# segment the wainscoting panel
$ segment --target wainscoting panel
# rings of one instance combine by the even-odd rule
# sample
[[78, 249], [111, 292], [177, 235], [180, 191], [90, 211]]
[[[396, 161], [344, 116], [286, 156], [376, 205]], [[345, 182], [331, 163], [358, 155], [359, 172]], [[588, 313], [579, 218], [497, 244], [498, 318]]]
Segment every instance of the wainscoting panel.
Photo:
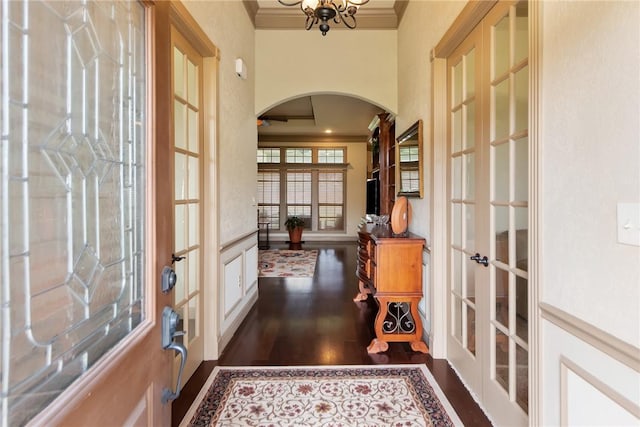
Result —
[[237, 239], [221, 248], [220, 260], [221, 284], [220, 289], [219, 318], [218, 344], [220, 354], [233, 335], [240, 324], [258, 297], [257, 276], [258, 262], [257, 231]]
[[640, 425], [640, 362], [637, 358], [620, 356], [629, 353], [627, 345], [612, 336], [606, 337], [604, 332], [585, 323], [567, 313], [550, 306], [542, 304], [542, 363], [544, 367], [541, 380], [542, 400], [542, 415], [541, 420], [543, 425], [598, 425], [635, 426]]

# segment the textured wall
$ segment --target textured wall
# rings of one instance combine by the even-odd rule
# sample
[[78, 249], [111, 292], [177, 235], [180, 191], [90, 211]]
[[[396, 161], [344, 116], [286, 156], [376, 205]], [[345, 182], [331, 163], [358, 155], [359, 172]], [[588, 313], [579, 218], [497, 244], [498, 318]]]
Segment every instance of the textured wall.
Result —
[[423, 163], [424, 197], [420, 199], [409, 199], [413, 210], [413, 219], [410, 227], [411, 231], [431, 240], [430, 229], [430, 194], [431, 152], [430, 148], [431, 116], [431, 72], [430, 51], [437, 44], [464, 6], [466, 2], [458, 1], [411, 1], [408, 5], [398, 31], [398, 114], [396, 120], [396, 135], [399, 135], [419, 119], [423, 119]]
[[[256, 73], [254, 62], [254, 30], [241, 1], [217, 1], [209, 2], [188, 0], [183, 2], [214, 44], [220, 49], [221, 55], [219, 67], [219, 102], [218, 127], [219, 131], [218, 160], [219, 191], [220, 241], [222, 245], [256, 228], [256, 208], [253, 201], [256, 194], [257, 166], [256, 162], [257, 132], [254, 109], [254, 84]], [[241, 80], [235, 73], [235, 58], [243, 58], [247, 66], [248, 76], [247, 80]]]
[[545, 2], [543, 6], [542, 87], [542, 150], [543, 186], [541, 190], [543, 209], [542, 213], [543, 245], [542, 300], [558, 307], [629, 343], [640, 346], [640, 248], [617, 243], [616, 226], [616, 206], [618, 202], [640, 202], [640, 30], [638, 25], [640, 2]]
[[323, 37], [318, 30], [303, 30], [256, 30], [256, 113], [260, 113], [275, 105], [292, 98], [307, 94], [320, 93], [332, 93], [347, 94], [366, 100], [392, 112], [397, 111], [397, 39], [395, 30], [333, 30]]

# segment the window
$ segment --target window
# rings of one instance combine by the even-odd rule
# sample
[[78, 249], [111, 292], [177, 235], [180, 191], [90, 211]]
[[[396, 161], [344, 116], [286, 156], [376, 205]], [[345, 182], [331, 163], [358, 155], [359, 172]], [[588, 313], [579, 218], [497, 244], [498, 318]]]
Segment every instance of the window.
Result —
[[257, 154], [257, 163], [280, 163], [280, 148], [266, 148], [264, 149], [258, 149]]
[[[259, 215], [261, 220], [268, 220], [273, 230], [284, 230], [284, 223], [288, 217], [295, 215], [305, 219], [305, 228], [314, 231], [344, 231], [344, 197], [346, 181], [345, 148], [299, 148], [258, 148], [258, 199]], [[280, 153], [284, 154], [284, 162], [280, 163]]]

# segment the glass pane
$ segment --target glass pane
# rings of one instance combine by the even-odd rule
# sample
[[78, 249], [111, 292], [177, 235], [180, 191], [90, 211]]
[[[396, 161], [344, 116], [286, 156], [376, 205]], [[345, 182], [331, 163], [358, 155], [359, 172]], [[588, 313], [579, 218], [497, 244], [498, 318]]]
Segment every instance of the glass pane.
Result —
[[[186, 331], [187, 326], [184, 320], [188, 318], [187, 307], [186, 305], [181, 305], [183, 306], [173, 308], [178, 314], [179, 318], [178, 323], [176, 330], [181, 331]], [[179, 344], [185, 345], [185, 341], [184, 335], [175, 335], [175, 341]], [[179, 353], [175, 352], [175, 357], [177, 360]]]
[[465, 227], [466, 231], [465, 242], [465, 248], [471, 251], [476, 247], [475, 238], [475, 224], [476, 220], [475, 215], [475, 205], [466, 204], [464, 205], [465, 211]]
[[477, 102], [473, 101], [466, 105], [466, 131], [465, 148], [471, 148], [475, 146], [476, 117], [476, 103]]
[[137, 3], [105, 2], [8, 1], [2, 2], [2, 45], [1, 78], [2, 140], [0, 186], [2, 193], [0, 234], [3, 240], [0, 263], [3, 275], [3, 341], [0, 353], [3, 384], [0, 415], [2, 425], [24, 425], [142, 322], [146, 315], [145, 275], [146, 181], [146, 67], [144, 7]]
[[460, 298], [454, 296], [452, 299], [453, 308], [452, 308], [453, 336], [462, 344], [462, 302]]
[[528, 222], [528, 208], [514, 208], [515, 215], [516, 237], [515, 247], [516, 255], [516, 267], [526, 271], [528, 270]]
[[463, 116], [462, 118], [463, 110], [458, 108], [453, 114], [452, 123], [453, 145], [452, 153], [456, 153], [462, 149], [462, 122]]
[[517, 72], [514, 77], [515, 81], [515, 127], [514, 132], [516, 132], [528, 129], [528, 66], [527, 66]]
[[468, 153], [470, 154], [463, 155], [465, 168], [464, 174], [465, 178], [465, 200], [473, 200], [475, 197], [475, 158], [475, 153]]
[[192, 203], [188, 205], [189, 222], [188, 223], [188, 231], [189, 237], [188, 242], [188, 246], [192, 247], [199, 244], [200, 228], [199, 216], [199, 212], [200, 206], [196, 203]]
[[186, 205], [175, 205], [175, 216], [174, 220], [175, 224], [174, 247], [174, 252], [182, 251], [186, 249]]
[[173, 63], [174, 71], [174, 92], [176, 96], [184, 97], [184, 65], [185, 57], [180, 50], [174, 47], [174, 65]]
[[504, 139], [509, 136], [509, 80], [505, 79], [493, 87], [493, 100], [494, 102], [492, 114], [493, 128], [493, 141]]
[[494, 67], [494, 72], [492, 79], [496, 78], [502, 74], [508, 71], [509, 67], [509, 16], [504, 16], [493, 29], [493, 53], [494, 59], [493, 63]]
[[498, 206], [494, 208], [494, 221], [495, 243], [495, 259], [509, 265], [509, 236], [508, 232], [509, 226], [509, 207]]
[[495, 347], [496, 356], [495, 377], [497, 382], [503, 387], [505, 391], [509, 392], [509, 338], [496, 328], [495, 331], [496, 336]]
[[509, 272], [500, 268], [496, 267], [495, 274], [496, 279], [495, 288], [495, 319], [506, 328], [509, 328], [509, 307], [510, 303], [509, 298]]
[[513, 144], [515, 153], [514, 158], [515, 164], [514, 201], [528, 201], [528, 138], [526, 137], [516, 140]]
[[189, 108], [188, 110], [188, 127], [189, 125], [188, 134], [188, 150], [194, 153], [199, 153], [198, 116], [197, 112]]
[[475, 343], [476, 332], [475, 311], [473, 308], [465, 304], [466, 310], [466, 327], [467, 349], [474, 355], [476, 354]]
[[516, 346], [516, 388], [516, 401], [521, 408], [528, 414], [528, 352], [523, 348], [517, 345]]
[[475, 95], [475, 75], [476, 77], [475, 68], [475, 50], [473, 49], [465, 56], [465, 73], [466, 93], [465, 100], [470, 98]]
[[196, 295], [188, 301], [188, 307], [188, 329], [187, 327], [188, 335], [188, 342], [190, 343], [195, 338], [199, 335], [197, 317], [198, 319], [198, 306], [199, 296]]
[[462, 102], [463, 74], [463, 65], [461, 60], [454, 66], [453, 71], [453, 106], [457, 106]]
[[460, 156], [452, 158], [453, 167], [452, 168], [452, 199], [461, 199], [462, 195], [462, 158]]
[[497, 146], [492, 147], [494, 155], [492, 168], [493, 172], [493, 197], [492, 201], [499, 202], [510, 202], [509, 191], [510, 176], [509, 172], [510, 168], [509, 161], [509, 143], [504, 143]]
[[452, 211], [452, 226], [453, 240], [453, 244], [458, 247], [462, 247], [462, 203], [454, 203], [451, 205]]
[[188, 267], [189, 273], [188, 287], [189, 295], [191, 295], [199, 289], [200, 263], [200, 254], [198, 248], [189, 252], [187, 259], [188, 259]]
[[187, 59], [187, 75], [188, 95], [187, 99], [190, 104], [197, 107], [199, 103], [198, 102], [198, 78], [197, 71], [198, 69], [196, 65]]
[[186, 282], [187, 279], [186, 274], [186, 264], [184, 260], [181, 262], [176, 262], [174, 265], [174, 270], [176, 274], [176, 284], [174, 288], [175, 290], [174, 302], [177, 304], [183, 301], [186, 297], [185, 289], [187, 285]]
[[516, 6], [515, 30], [514, 51], [514, 64], [517, 64], [528, 57], [528, 1], [521, 1]]
[[458, 295], [462, 295], [462, 264], [465, 257], [465, 254], [457, 250], [452, 250], [453, 266], [453, 275], [454, 279], [453, 286], [453, 291]]
[[174, 178], [175, 192], [174, 196], [175, 200], [183, 200], [186, 198], [187, 164], [187, 157], [183, 154], [176, 152], [174, 158]]
[[189, 156], [188, 158], [189, 166], [188, 164], [189, 170], [188, 169], [189, 177], [188, 182], [189, 190], [189, 199], [200, 199], [199, 188], [199, 158], [197, 157]]
[[516, 291], [515, 289], [516, 297], [516, 335], [526, 342], [528, 342], [528, 283], [527, 279], [517, 276], [516, 277]]
[[186, 105], [176, 100], [174, 103], [174, 145], [179, 148], [183, 149], [187, 149], [187, 138], [186, 140], [187, 120]]
[[466, 280], [465, 285], [465, 292], [464, 296], [469, 299], [475, 304], [475, 289], [476, 291], [475, 275], [477, 264], [473, 261], [469, 260], [469, 256], [465, 256], [465, 264], [464, 262], [465, 270], [465, 276]]

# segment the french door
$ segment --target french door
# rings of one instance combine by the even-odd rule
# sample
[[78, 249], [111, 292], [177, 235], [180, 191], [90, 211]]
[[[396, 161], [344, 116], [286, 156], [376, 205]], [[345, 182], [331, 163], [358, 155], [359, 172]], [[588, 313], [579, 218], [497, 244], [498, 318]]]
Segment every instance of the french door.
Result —
[[528, 291], [528, 23], [527, 2], [499, 2], [447, 59], [449, 167], [449, 287], [448, 358], [488, 411], [493, 420], [502, 425], [525, 425], [528, 421]]
[[[182, 377], [184, 385], [203, 360], [204, 349], [203, 274], [202, 262], [204, 246], [202, 241], [203, 235], [203, 142], [202, 97], [201, 90], [202, 80], [203, 58], [176, 29], [172, 27], [173, 122], [174, 218], [174, 268], [177, 278], [174, 294], [174, 309], [179, 313], [184, 334], [180, 339], [187, 350], [188, 357]], [[180, 356], [176, 356], [174, 370], [176, 374], [179, 366]]]

